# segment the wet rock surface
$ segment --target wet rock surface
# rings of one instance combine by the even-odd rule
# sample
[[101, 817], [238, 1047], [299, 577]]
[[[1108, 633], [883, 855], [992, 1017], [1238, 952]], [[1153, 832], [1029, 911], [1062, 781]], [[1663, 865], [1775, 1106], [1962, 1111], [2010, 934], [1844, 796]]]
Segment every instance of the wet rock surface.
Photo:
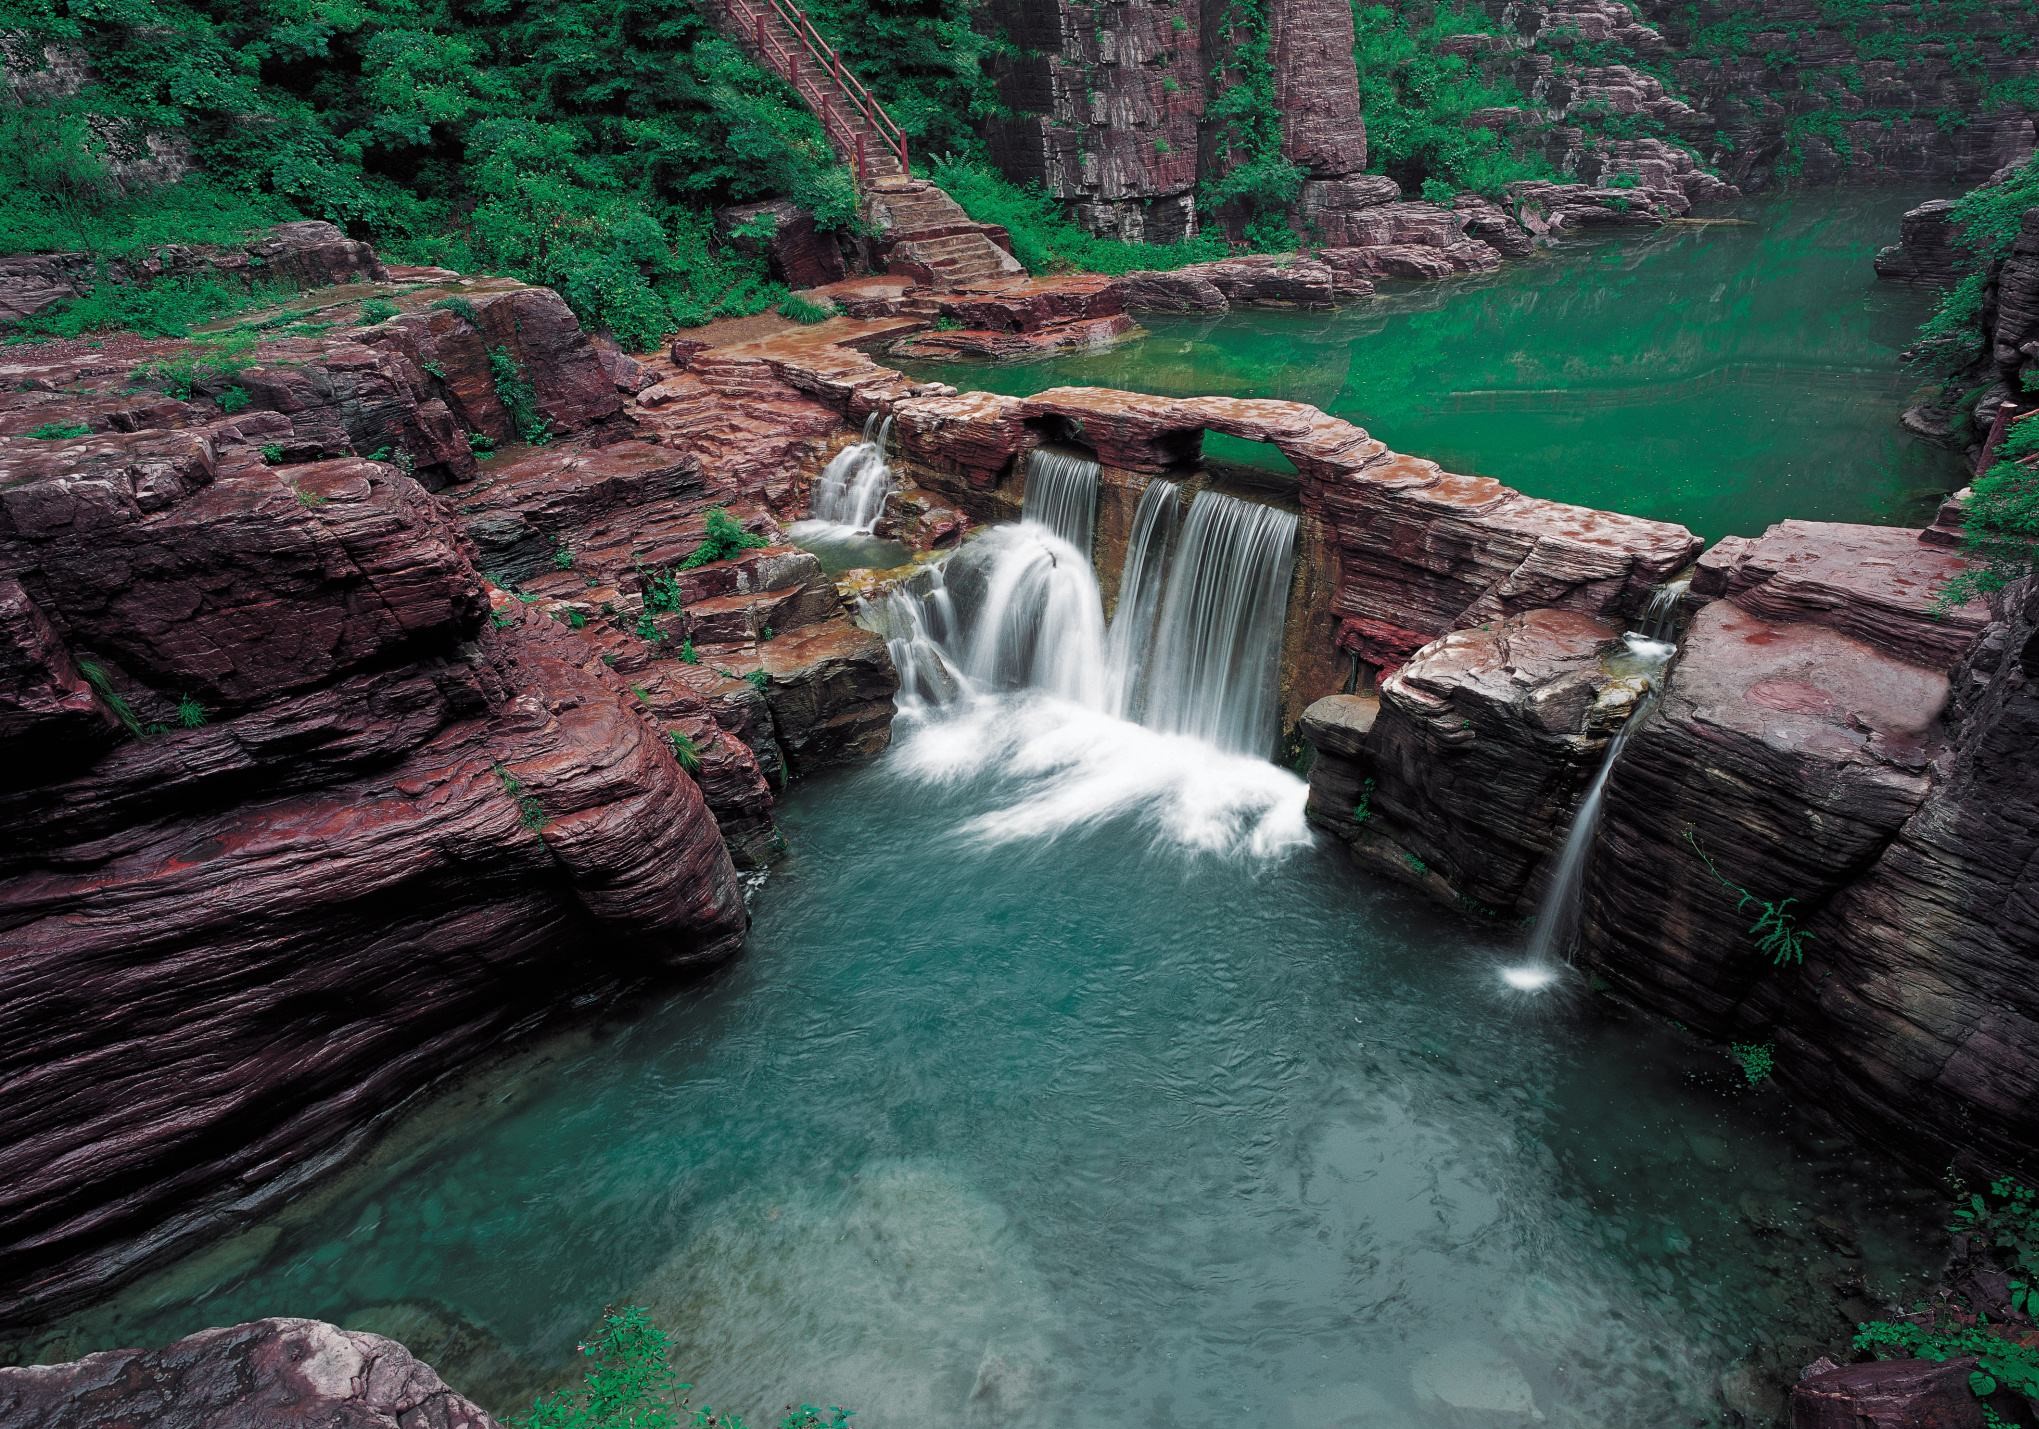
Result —
[[0, 1420], [18, 1429], [122, 1429], [140, 1423], [172, 1429], [265, 1429], [282, 1424], [320, 1425], [327, 1429], [497, 1429], [497, 1420], [441, 1382], [438, 1374], [393, 1340], [312, 1320], [277, 1318], [199, 1332], [158, 1350], [111, 1350], [65, 1364], [0, 1369]]

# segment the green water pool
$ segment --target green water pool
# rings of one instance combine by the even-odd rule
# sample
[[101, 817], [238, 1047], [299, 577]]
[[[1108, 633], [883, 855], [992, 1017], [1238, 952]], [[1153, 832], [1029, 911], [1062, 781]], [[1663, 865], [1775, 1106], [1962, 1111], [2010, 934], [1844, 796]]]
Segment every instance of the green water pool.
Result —
[[313, 1315], [401, 1336], [458, 1387], [502, 1411], [570, 1373], [576, 1344], [607, 1304], [644, 1304], [675, 1333], [701, 1398], [763, 1420], [799, 1399], [853, 1406], [866, 1429], [994, 1425], [1419, 1429], [1463, 1423], [1454, 1404], [1499, 1404], [1500, 1422], [1603, 1428], [1721, 1423], [1722, 1404], [1820, 1352], [1930, 1263], [1933, 1201], [1808, 1124], [1773, 1086], [1749, 1087], [1728, 1054], [1619, 1011], [1575, 983], [1525, 995], [1500, 977], [1519, 944], [1365, 877], [1302, 833], [1302, 785], [1287, 772], [1030, 695], [997, 696], [915, 729], [875, 765], [802, 784], [781, 810], [791, 856], [758, 887], [747, 955], [712, 978], [514, 1058], [434, 1106], [328, 1190], [35, 1339], [34, 1352], [54, 1357], [266, 1314]]
[[1750, 200], [1727, 211], [1738, 222], [1674, 225], [1649, 235], [1576, 238], [1491, 275], [1427, 284], [1384, 284], [1377, 300], [1330, 314], [1238, 311], [1215, 318], [1142, 317], [1149, 336], [1135, 344], [1017, 364], [907, 363], [913, 375], [1022, 396], [1056, 385], [1101, 385], [1178, 396], [1219, 394], [1303, 400], [1357, 423], [1397, 450], [1433, 458], [1453, 470], [1490, 476], [1538, 496], [1681, 522], [1707, 538], [1756, 533], [1784, 518], [1919, 524], [1962, 478], [1957, 456], [1904, 434], [1896, 419], [1920, 381], [1899, 359], [1932, 297], [1875, 279], [1870, 263], [1876, 249], [1895, 240], [1900, 215], [1932, 192], [1823, 191]]

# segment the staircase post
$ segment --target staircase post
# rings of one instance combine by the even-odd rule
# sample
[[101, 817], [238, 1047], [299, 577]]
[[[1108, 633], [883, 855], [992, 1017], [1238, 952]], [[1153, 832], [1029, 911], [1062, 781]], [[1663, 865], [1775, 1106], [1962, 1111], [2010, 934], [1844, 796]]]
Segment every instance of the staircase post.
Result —
[[867, 175], [867, 132], [859, 130], [856, 136], [856, 168], [859, 181], [863, 181]]

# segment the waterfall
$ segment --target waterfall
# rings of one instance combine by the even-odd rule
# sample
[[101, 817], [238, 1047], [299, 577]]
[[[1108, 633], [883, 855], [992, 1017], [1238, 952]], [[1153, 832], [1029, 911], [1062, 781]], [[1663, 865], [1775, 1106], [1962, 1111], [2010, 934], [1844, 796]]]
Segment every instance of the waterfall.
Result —
[[1085, 552], [1036, 516], [1036, 491], [1052, 496], [1050, 516], [1091, 515], [1069, 493], [1095, 494], [1096, 464], [1059, 460], [1052, 479], [1029, 489], [1029, 519], [986, 530], [941, 564], [929, 567], [866, 608], [861, 619], [886, 639], [900, 677], [903, 709], [945, 704], [959, 691], [1029, 688], [1165, 733], [1195, 737], [1228, 753], [1267, 758], [1277, 735], [1278, 665], [1299, 519], [1294, 514], [1205, 490], [1179, 518], [1181, 489], [1169, 481], [1149, 482], [1135, 513], [1116, 617], [1107, 632], [1096, 575]]
[[1092, 549], [1100, 469], [1096, 460], [1043, 448], [1032, 451], [1028, 457], [1022, 509], [1023, 520], [1042, 525], [1080, 553], [1087, 566]]
[[1184, 523], [1159, 615], [1144, 695], [1144, 723], [1156, 729], [1198, 737], [1228, 751], [1265, 757], [1272, 752], [1277, 733], [1277, 671], [1298, 520], [1294, 514], [1209, 491], [1196, 494]]
[[1599, 823], [1604, 794], [1612, 772], [1632, 734], [1649, 715], [1657, 702], [1654, 690], [1646, 691], [1618, 732], [1611, 738], [1601, 763], [1578, 808], [1534, 923], [1528, 951], [1528, 966], [1546, 970], [1567, 959], [1574, 939], [1581, 888]]
[[943, 564], [932, 564], [864, 608], [859, 622], [884, 637], [901, 683], [897, 697], [900, 708], [913, 711], [949, 703], [959, 690], [958, 678], [943, 650], [953, 642], [960, 628]]
[[862, 440], [845, 448], [830, 461], [816, 481], [811, 500], [811, 517], [862, 532], [870, 533], [882, 513], [891, 488], [891, 472], [885, 456], [893, 420], [872, 411], [866, 422]]
[[1086, 553], [1046, 527], [1029, 522], [995, 528], [974, 542], [972, 554], [990, 560], [984, 590], [964, 666], [973, 679], [992, 686], [1029, 685], [1094, 708], [1102, 708], [1105, 694], [1104, 627], [1100, 590]]
[[1667, 657], [1675, 648], [1676, 624], [1679, 607], [1690, 585], [1689, 579], [1665, 583], [1654, 589], [1641, 617], [1623, 637], [1638, 654]]
[[1180, 490], [1175, 483], [1156, 479], [1147, 484], [1137, 508], [1120, 581], [1118, 605], [1108, 630], [1106, 650], [1108, 708], [1122, 717], [1139, 723], [1144, 709], [1142, 678], [1156, 631], [1168, 569], [1168, 561], [1178, 522]]

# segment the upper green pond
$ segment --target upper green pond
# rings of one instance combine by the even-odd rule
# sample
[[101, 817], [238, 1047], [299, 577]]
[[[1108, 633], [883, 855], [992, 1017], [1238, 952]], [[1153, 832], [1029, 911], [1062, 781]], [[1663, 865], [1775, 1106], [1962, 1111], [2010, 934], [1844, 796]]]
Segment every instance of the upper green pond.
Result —
[[1241, 311], [1215, 318], [1144, 317], [1145, 341], [1018, 364], [908, 364], [915, 375], [1022, 396], [1056, 385], [1101, 385], [1178, 396], [1217, 394], [1303, 400], [1357, 423], [1397, 450], [1429, 457], [1456, 471], [1491, 476], [1533, 495], [1684, 523], [1706, 538], [1756, 533], [1784, 518], [1921, 524], [1962, 475], [1954, 455], [1906, 435], [1895, 420], [1919, 381], [1900, 360], [1931, 296], [1876, 280], [1870, 263], [1877, 248], [1895, 240], [1900, 214], [1930, 194], [1878, 189], [1750, 200], [1731, 211], [1741, 222], [1673, 225], [1652, 234], [1575, 239], [1489, 276], [1428, 284], [1384, 284], [1377, 300], [1331, 314]]

